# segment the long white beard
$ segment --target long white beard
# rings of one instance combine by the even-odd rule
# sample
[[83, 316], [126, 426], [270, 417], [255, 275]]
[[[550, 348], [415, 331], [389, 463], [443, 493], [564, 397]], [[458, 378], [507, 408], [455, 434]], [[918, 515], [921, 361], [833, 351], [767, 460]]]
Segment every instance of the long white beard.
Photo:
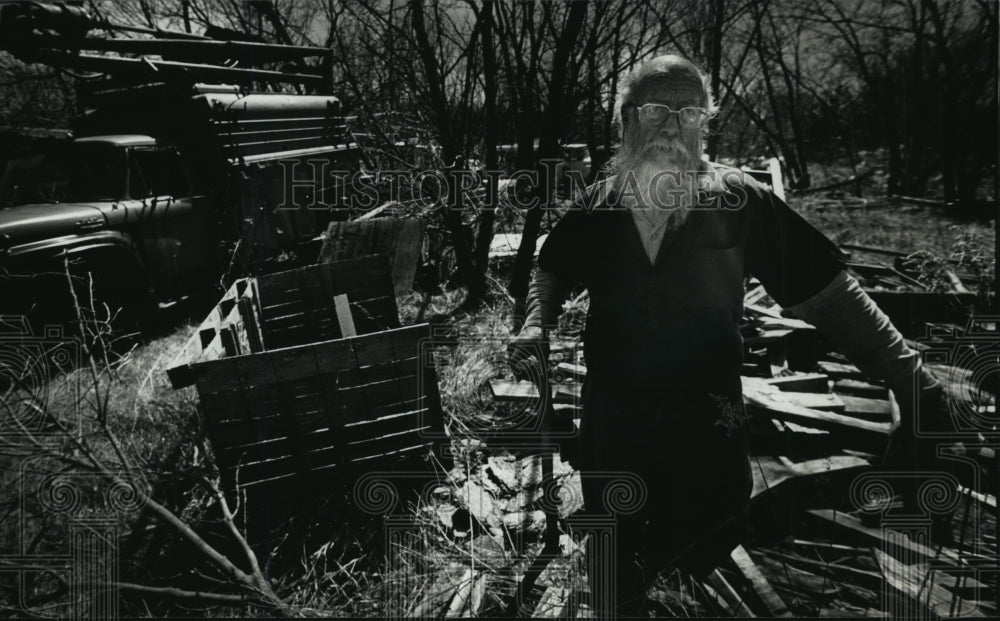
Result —
[[685, 222], [695, 199], [698, 166], [701, 159], [675, 149], [666, 150], [645, 148], [635, 157], [629, 158], [627, 152], [619, 161], [619, 169], [616, 176], [616, 187], [621, 193], [634, 196], [635, 204], [627, 205], [645, 220], [655, 229], [665, 224], [667, 233], [675, 231]]

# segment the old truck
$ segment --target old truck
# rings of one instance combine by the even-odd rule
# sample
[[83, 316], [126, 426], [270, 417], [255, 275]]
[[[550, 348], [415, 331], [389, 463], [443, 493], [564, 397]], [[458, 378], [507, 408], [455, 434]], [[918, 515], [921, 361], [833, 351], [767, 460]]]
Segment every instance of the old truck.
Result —
[[[98, 300], [140, 317], [192, 295], [214, 295], [216, 285], [233, 276], [310, 262], [318, 252], [324, 227], [339, 213], [318, 203], [311, 193], [323, 187], [324, 178], [310, 185], [314, 169], [310, 161], [326, 160], [326, 170], [354, 168], [356, 149], [344, 132], [338, 102], [334, 97], [269, 94], [242, 94], [235, 88], [201, 86], [185, 97], [160, 92], [159, 110], [138, 104], [142, 114], [135, 114], [136, 97], [125, 97], [80, 119], [78, 137], [47, 151], [23, 153], [9, 161], [0, 183], [0, 301], [9, 311], [54, 319], [67, 305], [67, 270], [84, 278], [87, 296], [91, 280]], [[330, 187], [323, 198], [330, 202], [344, 188]]]
[[[347, 131], [340, 102], [332, 93], [328, 49], [228, 40], [159, 31], [154, 39], [130, 39], [83, 36], [87, 31], [107, 26], [90, 18], [81, 7], [38, 2], [0, 4], [0, 47], [25, 60], [97, 74], [77, 84], [78, 115], [72, 123], [73, 139], [13, 155], [0, 176], [0, 313], [21, 313], [41, 325], [75, 318], [74, 307], [120, 309], [116, 321], [131, 329], [156, 316], [156, 310], [199, 295], [214, 299], [231, 278], [307, 263], [317, 255], [328, 221], [347, 214], [328, 207], [345, 191], [332, 175], [316, 178], [316, 170], [355, 170], [358, 150]], [[81, 48], [117, 52], [117, 56], [83, 54]], [[327, 65], [307, 65], [303, 59], [318, 55]]]

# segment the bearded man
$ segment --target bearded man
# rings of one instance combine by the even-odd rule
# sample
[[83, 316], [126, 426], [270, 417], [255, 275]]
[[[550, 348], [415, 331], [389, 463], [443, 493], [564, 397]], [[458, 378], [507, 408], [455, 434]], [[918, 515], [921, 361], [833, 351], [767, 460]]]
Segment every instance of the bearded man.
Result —
[[738, 325], [743, 313], [744, 276], [754, 275], [777, 302], [814, 326], [869, 376], [886, 380], [906, 413], [918, 394], [939, 394], [940, 386], [921, 366], [918, 356], [847, 272], [839, 248], [764, 187], [734, 170], [702, 160], [702, 133], [714, 106], [703, 76], [687, 59], [662, 55], [637, 68], [624, 83], [620, 109], [623, 141], [606, 182], [590, 194], [591, 208], [577, 206], [559, 221], [542, 247], [528, 297], [526, 321], [507, 349], [516, 375], [525, 376], [542, 368], [549, 336], [568, 293], [580, 283], [589, 291], [590, 305], [584, 336], [585, 378], [578, 467], [582, 475], [585, 512], [610, 512], [603, 496], [608, 478], [629, 472], [645, 502], [635, 513], [616, 515], [614, 558], [596, 560], [597, 565], [614, 569], [616, 589], [595, 588], [597, 576], [590, 575], [594, 608], [602, 615], [635, 613], [643, 603], [645, 591], [661, 569], [674, 566], [700, 576], [715, 568], [746, 534], [746, 510], [752, 486], [740, 376], [743, 347]]

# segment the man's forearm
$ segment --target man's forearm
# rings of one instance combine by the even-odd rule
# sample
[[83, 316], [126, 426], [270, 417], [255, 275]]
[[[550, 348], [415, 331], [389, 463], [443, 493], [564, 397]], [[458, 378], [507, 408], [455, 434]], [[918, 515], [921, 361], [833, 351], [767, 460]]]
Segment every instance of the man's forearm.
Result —
[[920, 391], [940, 386], [933, 376], [923, 367], [918, 353], [907, 346], [902, 336], [887, 317], [861, 288], [858, 281], [842, 270], [826, 288], [802, 303], [788, 307], [795, 315], [812, 324], [861, 370], [872, 377], [884, 380], [899, 402], [903, 412], [910, 413]]
[[555, 326], [562, 311], [562, 306], [570, 293], [571, 285], [551, 272], [547, 272], [539, 269], [535, 273], [530, 285], [526, 301], [526, 317], [523, 327], [536, 327], [547, 329]]

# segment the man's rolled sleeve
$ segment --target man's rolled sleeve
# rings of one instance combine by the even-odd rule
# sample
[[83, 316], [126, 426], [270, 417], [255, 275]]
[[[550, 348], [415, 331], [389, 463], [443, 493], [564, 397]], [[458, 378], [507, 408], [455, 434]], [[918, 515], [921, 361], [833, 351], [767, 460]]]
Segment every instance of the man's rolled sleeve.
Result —
[[833, 242], [772, 193], [761, 188], [749, 188], [750, 228], [747, 243], [747, 266], [750, 273], [759, 279], [770, 296], [783, 307], [795, 305], [823, 290], [846, 265], [845, 256]]

